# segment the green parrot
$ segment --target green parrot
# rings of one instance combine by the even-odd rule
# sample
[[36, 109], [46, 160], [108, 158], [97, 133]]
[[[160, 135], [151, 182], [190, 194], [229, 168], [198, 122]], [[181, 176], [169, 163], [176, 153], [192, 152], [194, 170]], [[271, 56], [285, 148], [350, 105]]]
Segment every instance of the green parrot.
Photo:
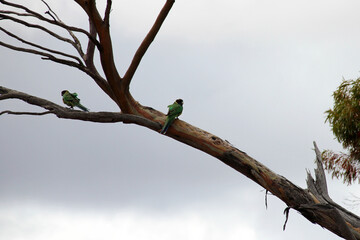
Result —
[[65, 104], [71, 107], [69, 108], [77, 107], [86, 112], [90, 111], [87, 108], [80, 104], [80, 100], [77, 96], [77, 93], [71, 93], [67, 90], [63, 90], [61, 93], [64, 104]]
[[183, 110], [183, 100], [181, 99], [177, 99], [173, 104], [168, 106], [169, 109], [167, 114], [167, 118], [162, 129], [160, 133], [162, 134], [166, 134], [167, 131], [170, 126], [174, 121], [176, 119], [180, 116]]

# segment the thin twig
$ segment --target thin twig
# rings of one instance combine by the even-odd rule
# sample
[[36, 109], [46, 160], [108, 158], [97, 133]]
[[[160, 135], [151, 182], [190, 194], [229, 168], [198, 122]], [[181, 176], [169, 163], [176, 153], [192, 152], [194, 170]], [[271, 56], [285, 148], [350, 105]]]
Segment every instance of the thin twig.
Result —
[[85, 67], [83, 66], [85, 65], [64, 59], [58, 58], [51, 54], [39, 51], [33, 49], [17, 47], [0, 41], [0, 45], [16, 51], [19, 51], [33, 54], [43, 56], [42, 59], [46, 60], [50, 60], [66, 65], [70, 66], [75, 67], [81, 70]]
[[51, 57], [55, 57], [51, 55], [51, 54], [39, 51], [33, 49], [18, 47], [5, 43], [1, 41], [0, 40], [0, 45], [16, 51], [18, 51], [30, 53], [37, 55], [38, 55], [50, 58]]
[[57, 21], [55, 17], [55, 15], [54, 17], [50, 11], [46, 11], [45, 14], [47, 14], [55, 21]]
[[265, 197], [265, 202], [266, 210], [268, 207], [268, 203], [267, 199], [268, 191], [266, 188]]
[[44, 115], [48, 114], [55, 113], [54, 111], [36, 112], [16, 112], [8, 110], [7, 110], [0, 112], [0, 115], [6, 114], [17, 115]]
[[[80, 56], [84, 59], [85, 56], [83, 51], [81, 45], [80, 41], [78, 39], [72, 31], [68, 29], [66, 29], [70, 35], [73, 39], [75, 44], [73, 44], [73, 45], [78, 52]], [[50, 15], [54, 20], [54, 21], [59, 22], [63, 24], [64, 24], [61, 20], [57, 15], [44, 0], [41, 1], [47, 6], [48, 10], [46, 13]]]
[[[97, 82], [102, 82], [102, 85], [106, 84], [105, 83], [102, 79], [101, 77], [90, 71], [87, 67], [82, 64], [81, 64], [71, 61], [64, 59], [58, 58], [50, 54], [32, 49], [17, 47], [0, 41], [0, 46], [3, 46], [16, 51], [24, 52], [42, 56], [43, 61], [44, 60], [50, 60], [54, 62], [61, 63], [61, 64], [77, 68], [82, 71], [86, 73], [90, 76]], [[104, 85], [105, 90], [103, 90], [107, 93], [108, 93], [105, 86]]]
[[[40, 20], [44, 21], [49, 23], [66, 29], [69, 30], [82, 33], [86, 35], [90, 40], [94, 42], [95, 46], [96, 45], [99, 49], [101, 45], [100, 44], [96, 39], [97, 38], [93, 38], [90, 33], [83, 29], [71, 26], [69, 26], [63, 23], [53, 20], [46, 18], [40, 14], [34, 11], [29, 9], [22, 5], [17, 4], [8, 2], [4, 0], [0, 0], [0, 3], [16, 8], [21, 9], [30, 14], [28, 15], [39, 19]], [[13, 12], [12, 14], [16, 14], [20, 16], [27, 16], [25, 15], [21, 15], [21, 13], [17, 13]], [[1, 10], [0, 13], [2, 12]]]
[[81, 60], [78, 57], [68, 54], [58, 51], [47, 48], [41, 46], [30, 42], [23, 39], [8, 31], [1, 27], [0, 26], [0, 30], [4, 32], [8, 35], [24, 43], [37, 48], [50, 52], [56, 54], [71, 58], [72, 58], [78, 61], [80, 65], [81, 64], [82, 64]]
[[31, 16], [29, 17], [34, 17], [34, 15], [29, 13], [20, 13], [12, 11], [2, 10], [0, 10], [0, 13], [6, 14], [10, 14], [20, 16], [27, 17]]
[[41, 30], [58, 39], [65, 42], [69, 43], [75, 47], [76, 47], [76, 44], [71, 40], [67, 38], [65, 38], [59, 35], [40, 25], [34, 24], [32, 24], [14, 17], [9, 16], [4, 14], [0, 14], [0, 18], [1, 17], [4, 19], [8, 19], [12, 21], [23, 25], [27, 27], [34, 28]]
[[29, 53], [42, 56], [43, 61], [44, 60], [48, 60], [69, 66], [74, 67], [82, 71], [87, 74], [94, 79], [94, 80], [108, 96], [115, 100], [112, 92], [108, 84], [105, 79], [100, 76], [95, 70], [95, 72], [90, 69], [82, 64], [64, 59], [58, 58], [48, 53], [32, 49], [19, 47], [8, 44], [1, 41], [0, 42], [0, 46], [3, 46], [10, 49], [17, 51]]
[[289, 212], [291, 208], [290, 207], [286, 207], [284, 211], [285, 212], [283, 212], [286, 217], [285, 222], [283, 226], [283, 231], [285, 231], [287, 222], [288, 222]]

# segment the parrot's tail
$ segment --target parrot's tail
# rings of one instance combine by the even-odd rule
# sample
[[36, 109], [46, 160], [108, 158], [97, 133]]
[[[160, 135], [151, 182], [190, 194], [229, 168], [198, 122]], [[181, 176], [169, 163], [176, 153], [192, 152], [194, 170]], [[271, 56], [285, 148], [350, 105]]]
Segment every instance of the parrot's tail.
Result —
[[170, 125], [171, 124], [168, 123], [164, 124], [164, 125], [160, 133], [162, 134], [166, 134], [167, 131]]
[[86, 112], [89, 112], [89, 109], [84, 106], [80, 104], [78, 104], [77, 107], [78, 107], [82, 110]]
[[162, 129], [160, 133], [162, 134], [166, 134], [166, 133], [172, 122], [169, 118], [167, 118]]

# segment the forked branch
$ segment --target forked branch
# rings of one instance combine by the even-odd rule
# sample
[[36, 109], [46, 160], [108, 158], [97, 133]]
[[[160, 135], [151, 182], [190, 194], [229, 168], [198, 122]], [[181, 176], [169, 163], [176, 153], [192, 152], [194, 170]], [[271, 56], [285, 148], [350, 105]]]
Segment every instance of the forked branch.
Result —
[[111, 0], [108, 0], [105, 12], [105, 17], [102, 19], [96, 7], [96, 2], [93, 0], [75, 0], [84, 10], [87, 14], [97, 33], [102, 47], [99, 52], [102, 66], [108, 82], [117, 100], [117, 103], [123, 112], [139, 115], [148, 115], [143, 109], [132, 97], [129, 91], [129, 86], [135, 72], [148, 48], [155, 38], [175, 1], [173, 0], [167, 0], [159, 14], [154, 24], [139, 47], [134, 56], [132, 61], [123, 78], [119, 74], [115, 65], [113, 55], [113, 51], [108, 21], [109, 21], [109, 16], [111, 9]]
[[7, 19], [20, 24], [26, 27], [38, 29], [58, 39], [59, 40], [69, 43], [75, 47], [76, 47], [76, 43], [71, 40], [67, 38], [63, 37], [56, 33], [48, 29], [43, 26], [37, 24], [33, 24], [25, 21], [18, 18], [13, 17], [2, 13], [0, 13], [0, 18], [3, 19]]
[[[48, 14], [54, 19], [49, 19], [34, 11], [22, 5], [12, 3], [2, 0], [0, 0], [0, 3], [14, 8], [18, 10], [23, 10], [27, 13], [22, 13], [11, 11], [0, 10], [0, 16], [5, 19], [18, 23], [30, 28], [36, 28], [46, 32], [55, 38], [70, 43], [77, 50], [84, 63], [83, 63], [79, 57], [39, 45], [26, 40], [1, 27], [0, 30], [2, 31], [11, 37], [33, 48], [20, 47], [6, 43], [0, 40], [0, 45], [16, 51], [20, 51], [42, 56], [42, 59], [49, 60], [69, 66], [77, 68], [90, 76], [107, 95], [115, 101], [116, 101], [114, 95], [107, 82], [98, 72], [93, 61], [93, 58], [96, 46], [100, 47], [100, 43], [96, 39], [96, 35], [97, 33], [91, 22], [89, 23], [90, 27], [90, 33], [82, 29], [69, 26], [63, 23], [57, 15], [44, 0], [42, 0], [48, 9]], [[68, 31], [73, 40], [68, 39], [61, 36], [40, 25], [32, 24], [26, 21], [10, 16], [11, 15], [30, 17], [34, 17], [42, 21], [61, 27]], [[73, 32], [80, 32], [85, 34], [89, 37], [88, 46], [86, 54], [83, 53], [80, 42]], [[67, 58], [74, 59], [76, 62], [65, 59]], [[61, 58], [55, 55], [58, 55], [65, 58]], [[38, 49], [43, 51], [36, 50]]]
[[[9, 2], [4, 0], [0, 0], [0, 3], [20, 10], [24, 10], [27, 14], [20, 13], [12, 11], [7, 11], [1, 10], [0, 13], [9, 14], [14, 14], [20, 16], [27, 16], [34, 17], [40, 20], [63, 28], [71, 31], [78, 32], [85, 34], [92, 42], [99, 47], [100, 43], [95, 39], [97, 38], [92, 37], [90, 33], [83, 29], [67, 25], [62, 22], [50, 19], [49, 19], [34, 11], [22, 5]], [[46, 4], [49, 8], [49, 5], [44, 1], [43, 0], [44, 4]]]
[[7, 34], [9, 36], [23, 43], [33, 47], [38, 48], [47, 52], [48, 52], [66, 57], [74, 59], [80, 64], [82, 64], [81, 60], [78, 57], [58, 51], [41, 46], [42, 45], [35, 44], [31, 42], [27, 41], [20, 37], [12, 33], [1, 27], [0, 26], [0, 30]]
[[[70, 29], [65, 28], [68, 32], [72, 38], [74, 43], [73, 45], [78, 52], [80, 56], [84, 59], [85, 56], [83, 51], [82, 48], [81, 44], [79, 40], [73, 32], [74, 31], [68, 30]], [[44, 0], [41, 1], [47, 6], [48, 10], [46, 13], [47, 14], [51, 16], [55, 22], [59, 22], [60, 24], [65, 25], [58, 16], [50, 7]]]
[[[266, 189], [281, 200], [288, 206], [287, 214], [290, 208], [295, 209], [310, 221], [318, 224], [343, 238], [360, 240], [360, 218], [342, 208], [331, 200], [327, 192], [325, 177], [320, 161], [318, 159], [318, 167], [315, 180], [308, 173], [308, 189], [304, 189], [297, 186], [284, 177], [277, 174], [264, 165], [238, 149], [225, 140], [181, 120], [177, 119], [165, 135], [213, 156]], [[98, 48], [102, 66], [106, 79], [100, 77], [93, 64], [93, 58], [95, 47], [93, 43], [89, 42], [86, 55], [86, 67], [76, 63], [72, 66], [85, 72], [92, 77], [101, 88], [116, 102], [124, 113], [133, 113], [129, 114], [102, 112], [91, 113], [70, 110], [44, 99], [3, 87], [0, 87], [0, 100], [12, 98], [19, 99], [32, 105], [39, 106], [47, 111], [39, 113], [27, 113], [33, 115], [54, 114], [60, 118], [75, 119], [96, 122], [116, 122], [133, 123], [146, 127], [155, 131], [159, 131], [166, 115], [156, 110], [139, 104], [130, 94], [129, 85], [142, 58], [155, 37], [174, 3], [174, 0], [167, 0], [153, 26], [137, 50], [131, 63], [123, 78], [118, 74], [114, 61], [112, 45], [109, 27], [109, 17], [111, 9], [111, 0], [107, 0], [107, 5], [104, 18], [101, 17], [96, 7], [95, 0], [75, 0], [84, 10], [89, 18], [90, 34], [93, 39], [98, 35], [101, 44]], [[52, 54], [45, 55], [41, 52], [32, 52], [27, 49], [20, 49], [0, 42], [3, 45], [14, 50], [28, 52], [41, 55], [50, 60], [71, 66], [73, 62], [55, 58]], [[14, 112], [10, 110], [4, 110], [1, 114], [28, 114], [23, 112]], [[16, 17], [10, 20], [16, 21]]]

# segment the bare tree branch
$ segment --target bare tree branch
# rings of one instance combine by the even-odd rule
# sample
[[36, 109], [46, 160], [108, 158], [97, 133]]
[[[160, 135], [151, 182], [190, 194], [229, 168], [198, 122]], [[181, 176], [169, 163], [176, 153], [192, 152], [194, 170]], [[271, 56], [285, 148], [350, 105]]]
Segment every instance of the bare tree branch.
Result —
[[348, 211], [333, 201], [330, 197], [328, 193], [325, 173], [322, 165], [321, 154], [315, 142], [314, 145], [316, 156], [317, 169], [315, 169], [315, 181], [308, 171], [307, 181], [308, 191], [315, 199], [315, 203], [301, 205], [297, 210], [309, 220], [314, 223], [316, 223], [328, 229], [332, 228], [334, 233], [347, 239], [359, 239], [360, 235], [359, 231], [354, 230], [360, 226], [360, 218], [356, 215]]
[[[94, 64], [94, 58], [95, 48], [95, 44], [91, 41], [89, 39], [87, 49], [85, 57], [85, 62], [88, 67], [96, 71], [97, 71]], [[94, 23], [89, 19], [89, 25], [90, 33], [92, 37], [96, 38], [97, 33], [96, 30]]]
[[[165, 119], [165, 115], [157, 110], [139, 104], [130, 94], [129, 85], [140, 62], [159, 30], [174, 3], [174, 0], [167, 0], [153, 26], [139, 47], [123, 79], [119, 75], [115, 65], [111, 39], [108, 21], [112, 2], [108, 0], [104, 20], [101, 17], [96, 7], [95, 0], [75, 0], [84, 10], [89, 18], [90, 33], [93, 38], [98, 35], [101, 44], [98, 48], [103, 70], [106, 76], [106, 80], [99, 76], [93, 63], [94, 47], [89, 40], [86, 56], [86, 66], [37, 51], [16, 47], [0, 42], [0, 45], [16, 50], [41, 55], [46, 59], [75, 67], [89, 74], [97, 83], [119, 106], [124, 113], [135, 113], [131, 114], [100, 112], [85, 112], [70, 110], [47, 100], [0, 86], [0, 100], [12, 98], [19, 99], [33, 105], [41, 107], [48, 111], [37, 113], [28, 113], [34, 115], [40, 115], [52, 113], [61, 118], [73, 119], [96, 122], [117, 122], [132, 123], [147, 127], [158, 132]], [[261, 186], [287, 204], [286, 219], [290, 209], [295, 209], [310, 221], [326, 228], [341, 237], [348, 239], [360, 239], [360, 218], [344, 209], [332, 201], [327, 192], [325, 176], [319, 165], [315, 175], [315, 181], [308, 172], [307, 189], [300, 188], [281, 175], [277, 174], [264, 165], [230, 144], [229, 142], [179, 119], [177, 119], [167, 133], [167, 136], [213, 156]], [[27, 114], [24, 112], [13, 112], [7, 109], [0, 114]], [[9, 19], [16, 22], [17, 18]]]
[[43, 52], [32, 49], [17, 47], [0, 41], [0, 46], [3, 46], [16, 51], [24, 52], [42, 56], [43, 61], [44, 60], [48, 60], [72, 67], [75, 67], [89, 75], [101, 88], [108, 96], [115, 100], [114, 96], [108, 84], [105, 79], [103, 79], [95, 70], [95, 72], [82, 64], [81, 61], [78, 63], [64, 59], [58, 58], [53, 55]]
[[25, 6], [13, 3], [8, 2], [4, 0], [0, 0], [0, 3], [16, 8], [21, 9], [25, 11], [30, 14], [24, 14], [8, 11], [2, 11], [1, 9], [0, 13], [2, 13], [15, 14], [19, 16], [30, 16], [38, 18], [38, 19], [60, 27], [64, 28], [68, 30], [79, 32], [84, 34], [98, 47], [100, 47], [100, 43], [95, 39], [97, 38], [93, 38], [90, 33], [83, 29], [71, 26], [69, 26], [61, 22], [55, 21], [57, 20], [52, 20], [44, 17], [40, 14], [25, 7]]
[[112, 0], [107, 0], [107, 3], [104, 16], [104, 20], [103, 20], [105, 24], [109, 26], [110, 13], [111, 11]]
[[[130, 105], [127, 100], [123, 101], [123, 98], [129, 99], [129, 95], [125, 93], [125, 92], [121, 85], [122, 79], [119, 74], [116, 67], [114, 60], [112, 44], [110, 33], [109, 25], [104, 24], [104, 22], [99, 13], [96, 7], [96, 4], [94, 0], [75, 0], [83, 9], [87, 14], [89, 18], [90, 28], [94, 33], [96, 32], [100, 40], [101, 48], [98, 48], [99, 50], [101, 65], [107, 81], [111, 90], [111, 94], [110, 95], [124, 113], [134, 113], [127, 108], [132, 105]], [[91, 45], [88, 45], [88, 50], [92, 51], [91, 50]]]
[[[21, 5], [10, 3], [4, 0], [0, 0], [1, 3], [24, 10], [29, 13], [28, 15], [35, 17], [39, 19], [64, 28], [67, 30], [74, 40], [74, 42], [69, 39], [68, 40], [77, 50], [80, 55], [83, 59], [87, 67], [84, 67], [83, 64], [79, 58], [74, 56], [56, 51], [51, 49], [45, 48], [35, 44], [29, 42], [1, 28], [4, 32], [22, 42], [49, 52], [72, 58], [77, 60], [79, 64], [63, 59], [57, 58], [55, 56], [38, 51], [30, 49], [17, 47], [1, 42], [0, 41], [0, 45], [4, 46], [17, 51], [21, 51], [35, 54], [44, 56], [43, 60], [49, 60], [70, 66], [75, 67], [83, 71], [93, 78], [105, 93], [107, 93], [115, 102], [116, 100], [112, 91], [109, 85], [105, 79], [101, 77], [96, 68], [93, 62], [93, 58], [95, 49], [95, 46], [99, 46], [99, 42], [93, 40], [96, 39], [96, 30], [90, 21], [90, 29], [91, 33], [86, 32], [85, 30], [73, 27], [70, 27], [64, 24], [57, 15], [50, 7], [46, 2], [42, 0], [49, 10], [49, 15], [53, 17], [55, 20], [50, 20], [44, 17], [40, 14], [25, 7]], [[89, 38], [87, 53], [85, 55], [82, 50], [80, 42], [76, 36], [74, 35], [72, 31], [79, 31], [86, 34]], [[19, 19], [9, 17], [9, 19], [20, 23], [30, 27], [32, 26], [37, 28], [37, 25], [27, 25], [26, 22]], [[19, 15], [23, 15], [23, 14], [12, 12], [7, 11], [7, 12]], [[46, 29], [41, 27], [40, 25], [41, 29]]]
[[81, 60], [78, 57], [68, 54], [58, 51], [47, 48], [41, 46], [30, 42], [23, 39], [8, 31], [1, 27], [0, 26], [0, 30], [7, 34], [8, 35], [16, 39], [21, 42], [34, 47], [50, 52], [56, 54], [71, 58], [76, 60], [80, 63], [78, 64], [82, 64]]
[[77, 68], [82, 71], [89, 75], [101, 88], [108, 96], [115, 100], [114, 96], [108, 84], [105, 79], [100, 76], [96, 70], [94, 65], [90, 66], [90, 68], [84, 66], [80, 59], [74, 56], [55, 51], [26, 41], [20, 38], [0, 27], [0, 31], [1, 30], [19, 40], [32, 46], [38, 47], [42, 49], [53, 53], [58, 54], [76, 59], [80, 63], [78, 63], [64, 59], [58, 58], [48, 53], [28, 48], [24, 48], [11, 45], [0, 41], [0, 45], [13, 50], [23, 52], [29, 53], [42, 56], [42, 60], [49, 60], [69, 66]]
[[23, 25], [27, 27], [34, 28], [41, 30], [58, 39], [59, 40], [69, 43], [75, 47], [76, 49], [76, 44], [71, 40], [67, 38], [65, 38], [46, 28], [40, 25], [34, 24], [32, 24], [14, 17], [13, 17], [0, 13], [0, 17], [4, 19], [8, 19], [12, 21]]
[[53, 111], [39, 112], [40, 113], [36, 112], [16, 112], [8, 110], [6, 110], [1, 112], [0, 111], [0, 115], [6, 114], [15, 115], [44, 115], [54, 113]]
[[[0, 45], [16, 51], [18, 51], [30, 53], [37, 55], [39, 55], [51, 59], [49, 58], [55, 59], [56, 57], [48, 53], [43, 52], [32, 49], [26, 48], [18, 47], [5, 43], [1, 41], [0, 40]], [[78, 64], [74, 62], [72, 62], [75, 64]]]
[[25, 13], [20, 13], [12, 11], [2, 10], [0, 10], [0, 13], [6, 14], [10, 14], [20, 16], [27, 17], [31, 16], [29, 17], [34, 17], [34, 16], [33, 14]]
[[124, 83], [123, 84], [128, 87], [134, 75], [136, 70], [140, 63], [142, 58], [146, 52], [148, 48], [153, 41], [160, 29], [162, 25], [173, 5], [175, 1], [176, 0], [167, 0], [165, 4], [159, 14], [154, 24], [136, 52], [130, 65], [128, 69], [123, 78]]
[[[110, 97], [116, 102], [117, 101], [114, 94], [107, 81], [99, 74], [94, 62], [95, 44], [90, 40], [89, 39], [86, 53], [84, 57], [84, 60], [88, 70], [92, 75], [91, 74], [92, 77], [101, 89]], [[92, 37], [96, 38], [96, 34], [97, 34], [95, 26], [89, 17], [89, 23], [90, 33]]]
[[28, 103], [48, 110], [44, 112], [16, 112], [7, 110], [0, 112], [0, 116], [4, 114], [25, 115], [36, 115], [55, 114], [59, 118], [79, 120], [86, 121], [104, 123], [112, 123], [121, 122], [129, 124], [134, 124], [142, 126], [147, 127], [154, 130], [161, 130], [161, 124], [149, 120], [140, 116], [133, 115], [129, 114], [125, 114], [114, 112], [86, 112], [74, 110], [67, 108], [61, 106], [48, 100], [31, 95], [18, 91], [0, 86], [0, 100], [13, 99], [18, 99]]
[[[32, 49], [17, 47], [0, 41], [0, 45], [16, 51], [19, 51], [33, 54], [43, 56], [42, 59], [46, 60], [50, 60], [55, 62], [70, 66], [75, 67], [87, 73], [89, 73], [89, 72], [83, 64], [81, 62], [80, 64], [75, 62], [64, 59], [58, 58], [51, 54], [39, 51]], [[91, 75], [93, 74], [88, 74]]]
[[[65, 28], [73, 39], [75, 44], [73, 45], [76, 49], [81, 57], [84, 59], [85, 55], [82, 49], [81, 43], [80, 42], [73, 32], [70, 30]], [[64, 25], [65, 25], [57, 15], [44, 0], [41, 1], [47, 6], [48, 10], [46, 13], [53, 17], [55, 22], [58, 22]]]
[[[316, 180], [309, 181], [310, 185], [308, 189], [303, 189], [293, 184], [285, 178], [273, 172], [265, 166], [253, 159], [245, 153], [233, 147], [227, 142], [209, 133], [181, 121], [181, 125], [186, 124], [187, 128], [194, 134], [207, 138], [207, 142], [197, 146], [200, 149], [208, 149], [206, 152], [212, 155], [256, 182], [282, 200], [289, 206], [287, 209], [287, 219], [289, 209], [292, 208], [298, 211], [311, 222], [316, 223], [328, 229], [341, 237], [348, 239], [360, 239], [360, 218], [353, 214], [336, 205], [330, 204], [319, 196], [319, 192], [311, 185], [312, 181], [315, 185], [322, 183], [322, 178], [320, 173], [316, 174]], [[161, 124], [136, 115], [107, 112], [85, 112], [67, 109], [47, 100], [0, 86], [0, 100], [3, 100], [12, 98], [19, 99], [33, 105], [41, 107], [49, 111], [39, 113], [13, 112], [9, 110], [0, 113], [17, 114], [43, 115], [53, 113], [59, 118], [72, 119], [95, 122], [110, 123], [116, 122], [131, 123], [139, 125], [158, 131], [160, 130]], [[180, 135], [173, 138], [179, 138], [183, 142], [192, 145], [190, 138], [184, 139]]]

